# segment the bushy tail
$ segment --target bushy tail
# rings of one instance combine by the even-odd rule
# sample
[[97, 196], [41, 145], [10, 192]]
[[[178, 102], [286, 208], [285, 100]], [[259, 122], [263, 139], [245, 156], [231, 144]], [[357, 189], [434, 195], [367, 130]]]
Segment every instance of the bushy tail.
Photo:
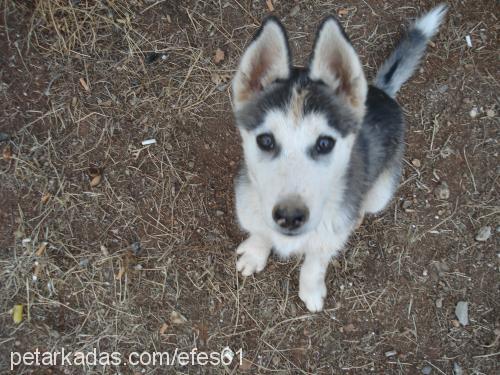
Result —
[[417, 68], [420, 61], [425, 52], [429, 40], [436, 34], [446, 12], [447, 7], [445, 4], [441, 4], [416, 20], [409, 30], [407, 35], [402, 39], [391, 55], [384, 63], [380, 69], [375, 80], [374, 85], [384, 91], [393, 98], [400, 88], [411, 76]]

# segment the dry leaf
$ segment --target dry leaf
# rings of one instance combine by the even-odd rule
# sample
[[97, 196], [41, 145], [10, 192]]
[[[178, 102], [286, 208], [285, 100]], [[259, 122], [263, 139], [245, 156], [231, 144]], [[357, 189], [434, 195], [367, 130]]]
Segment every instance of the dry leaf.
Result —
[[35, 253], [35, 255], [40, 257], [41, 256], [45, 253], [46, 248], [48, 244], [47, 242], [43, 242], [38, 248]]
[[170, 320], [172, 323], [177, 325], [184, 324], [187, 320], [185, 317], [176, 311], [175, 310], [171, 312], [170, 316]]
[[168, 325], [165, 323], [163, 323], [159, 331], [160, 335], [164, 335], [167, 329], [168, 329]]
[[219, 48], [218, 47], [215, 53], [214, 60], [215, 64], [219, 64], [221, 62], [225, 59], [225, 55], [224, 51]]
[[23, 305], [21, 304], [17, 304], [19, 305], [15, 305], [12, 311], [12, 314], [14, 323], [19, 324], [22, 322], [23, 318]]
[[81, 85], [84, 89], [85, 91], [89, 92], [90, 90], [90, 89], [87, 83], [83, 77], [79, 79], [79, 81]]
[[102, 177], [101, 175], [97, 175], [95, 176], [91, 179], [90, 184], [91, 187], [95, 187], [99, 185], [101, 181]]
[[46, 204], [50, 198], [51, 196], [51, 194], [50, 193], [46, 193], [42, 196], [41, 201], [41, 203], [44, 204]]
[[12, 158], [12, 150], [10, 145], [8, 145], [4, 147], [3, 152], [3, 159], [6, 160], [11, 160]]
[[340, 17], [347, 15], [349, 11], [347, 10], [349, 9], [342, 8], [337, 11], [339, 12], [337, 12]]
[[274, 7], [272, 1], [273, 0], [266, 0], [266, 4], [270, 12], [273, 12], [274, 11]]

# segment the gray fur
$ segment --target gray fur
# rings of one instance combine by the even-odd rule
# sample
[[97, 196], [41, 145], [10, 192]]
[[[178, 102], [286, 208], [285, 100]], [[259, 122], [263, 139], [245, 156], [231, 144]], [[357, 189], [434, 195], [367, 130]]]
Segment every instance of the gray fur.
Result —
[[414, 73], [424, 55], [429, 41], [436, 32], [446, 11], [446, 5], [440, 5], [414, 23], [405, 37], [400, 42], [388, 59], [384, 62], [377, 75], [375, 80], [374, 85], [384, 91], [390, 96], [394, 98], [401, 87]]

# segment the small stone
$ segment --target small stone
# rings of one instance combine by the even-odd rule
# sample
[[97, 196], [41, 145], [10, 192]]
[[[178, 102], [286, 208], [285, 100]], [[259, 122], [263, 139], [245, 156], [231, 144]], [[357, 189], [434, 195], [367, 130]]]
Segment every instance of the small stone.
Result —
[[459, 301], [456, 306], [455, 311], [455, 315], [457, 316], [459, 323], [463, 326], [465, 326], [469, 324], [468, 311], [468, 302], [463, 301]]
[[488, 240], [491, 236], [492, 232], [492, 230], [491, 226], [484, 226], [480, 228], [475, 237], [475, 240], [479, 242], [484, 242]]
[[397, 352], [394, 350], [390, 350], [392, 351], [388, 351], [384, 353], [386, 357], [392, 357], [397, 355]]
[[88, 266], [89, 262], [90, 262], [88, 258], [82, 258], [79, 262], [80, 267], [84, 268]]
[[420, 168], [421, 166], [421, 161], [418, 159], [413, 159], [412, 162], [413, 166], [417, 167], [415, 168]]
[[138, 256], [141, 250], [141, 245], [138, 241], [131, 244], [131, 249], [135, 256]]
[[442, 308], [443, 304], [443, 298], [438, 298], [435, 302], [436, 307], [440, 309]]
[[0, 133], [0, 142], [6, 141], [10, 139], [10, 137], [7, 133], [1, 132]]
[[421, 371], [422, 374], [427, 375], [431, 374], [432, 370], [432, 367], [430, 366], [426, 366], [422, 368]]
[[448, 85], [446, 84], [442, 84], [444, 85], [440, 85], [437, 89], [438, 92], [442, 94], [446, 93], [448, 90]]
[[478, 114], [478, 111], [476, 107], [474, 107], [470, 112], [470, 114], [469, 112], [471, 118], [476, 118]]
[[494, 110], [493, 109], [489, 109], [486, 111], [486, 115], [491, 118], [495, 117], [496, 114]]
[[456, 362], [454, 362], [453, 365], [453, 375], [463, 375], [463, 371], [460, 365]]
[[215, 213], [217, 217], [219, 217], [224, 216], [224, 212], [220, 210], [217, 210], [216, 213]]
[[457, 320], [455, 319], [451, 321], [451, 324], [456, 328], [460, 327], [460, 322]]
[[435, 195], [437, 199], [444, 200], [448, 199], [450, 196], [450, 191], [448, 185], [445, 181], [440, 181], [442, 182], [438, 185], [436, 187], [434, 190], [434, 195]]
[[402, 208], [406, 213], [409, 209], [410, 211], [410, 208], [412, 204], [413, 203], [409, 200], [405, 200], [405, 202], [404, 200], [402, 204]]
[[300, 7], [298, 3], [297, 5], [296, 5], [292, 8], [290, 12], [290, 16], [293, 17], [298, 14], [299, 10], [300, 12]]

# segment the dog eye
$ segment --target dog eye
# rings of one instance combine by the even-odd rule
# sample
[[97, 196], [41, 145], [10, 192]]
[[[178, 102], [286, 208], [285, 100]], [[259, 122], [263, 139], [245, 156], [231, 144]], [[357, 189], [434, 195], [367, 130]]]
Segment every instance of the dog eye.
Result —
[[269, 151], [267, 152], [274, 150], [275, 146], [275, 142], [274, 137], [272, 134], [268, 133], [264, 133], [257, 136], [257, 143], [260, 149], [264, 151]]
[[320, 154], [328, 154], [333, 148], [335, 144], [335, 140], [333, 138], [326, 136], [322, 136], [317, 139], [317, 141], [315, 147], [317, 153]]

